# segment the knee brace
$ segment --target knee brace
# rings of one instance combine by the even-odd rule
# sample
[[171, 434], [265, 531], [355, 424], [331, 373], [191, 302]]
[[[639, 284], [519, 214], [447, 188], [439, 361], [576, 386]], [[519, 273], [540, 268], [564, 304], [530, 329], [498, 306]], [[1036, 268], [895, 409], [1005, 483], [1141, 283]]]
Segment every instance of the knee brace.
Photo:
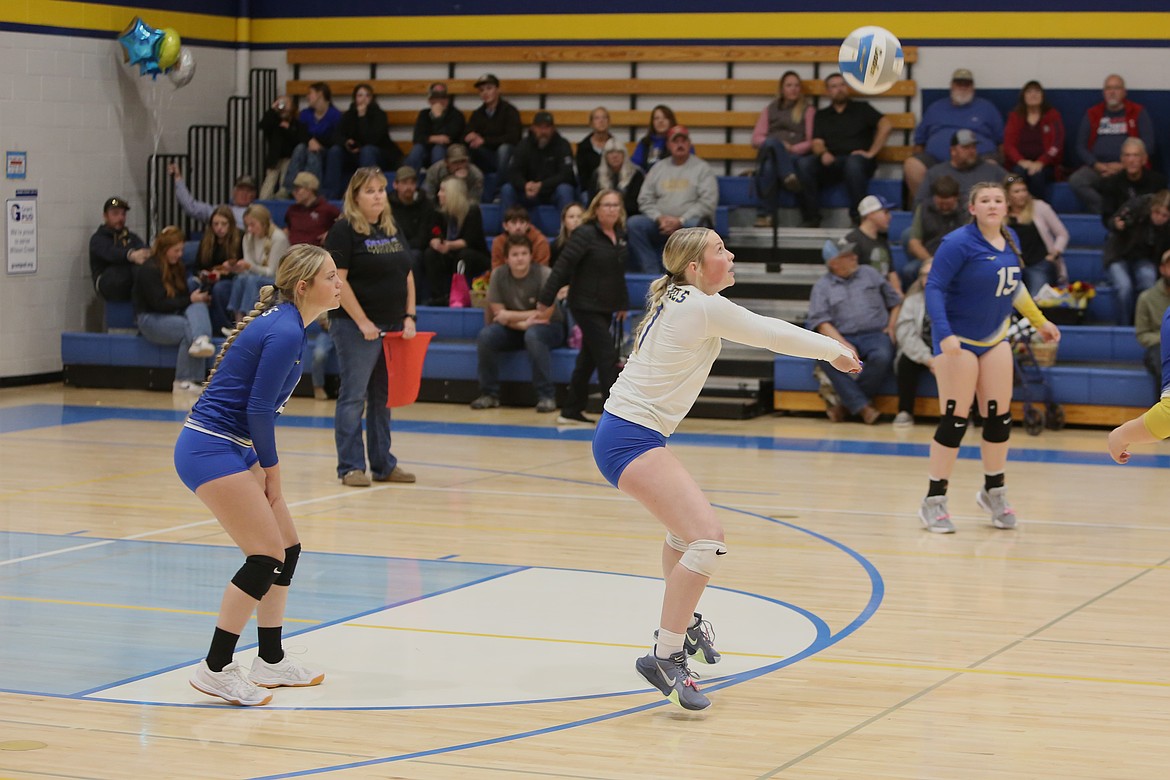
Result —
[[262, 555], [250, 555], [231, 581], [236, 587], [258, 601], [263, 598], [281, 573], [282, 562], [273, 558]]
[[677, 551], [685, 553], [688, 549], [687, 543], [679, 537], [668, 531], [667, 533], [666, 540], [667, 545]]
[[280, 586], [289, 586], [296, 568], [297, 563], [301, 550], [301, 545], [299, 543], [285, 549], [284, 565], [281, 569], [281, 573], [275, 580], [273, 584]]
[[712, 577], [720, 564], [727, 551], [726, 545], [720, 541], [701, 539], [690, 543], [680, 560], [681, 565], [694, 572], [706, 577]]
[[993, 400], [988, 402], [988, 412], [983, 427], [983, 439], [990, 443], [1000, 443], [1008, 441], [1012, 426], [1012, 417], [1010, 409], [1002, 414], [998, 414], [997, 402]]
[[946, 402], [945, 412], [940, 418], [934, 437], [935, 441], [945, 447], [958, 449], [968, 426], [968, 418], [955, 416], [956, 403], [953, 399]]

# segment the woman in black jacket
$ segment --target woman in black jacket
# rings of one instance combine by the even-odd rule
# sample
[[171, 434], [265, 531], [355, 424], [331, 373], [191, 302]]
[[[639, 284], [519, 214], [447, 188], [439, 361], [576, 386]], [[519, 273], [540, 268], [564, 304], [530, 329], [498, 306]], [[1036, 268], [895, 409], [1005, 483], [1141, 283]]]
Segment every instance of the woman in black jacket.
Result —
[[490, 268], [491, 262], [483, 227], [483, 220], [479, 205], [469, 201], [465, 180], [450, 176], [441, 183], [438, 193], [438, 207], [434, 212], [427, 245], [423, 255], [423, 262], [431, 295], [430, 306], [448, 306], [452, 279], [461, 262], [469, 286], [472, 279]]
[[582, 332], [582, 342], [558, 423], [594, 423], [584, 413], [589, 392], [589, 380], [595, 369], [603, 399], [607, 398], [618, 373], [618, 355], [612, 330], [615, 314], [619, 323], [624, 321], [629, 305], [625, 276], [627, 249], [623, 195], [615, 190], [605, 189], [594, 197], [579, 226], [572, 234], [543, 287], [538, 306], [541, 319], [549, 318], [558, 289], [569, 283], [568, 304], [573, 317]]
[[349, 177], [358, 167], [379, 167], [393, 169], [399, 165], [403, 158], [402, 150], [390, 139], [387, 115], [380, 107], [370, 85], [363, 83], [354, 88], [351, 105], [342, 115], [334, 142], [327, 153], [323, 176], [322, 189], [327, 198], [334, 200], [342, 197]]

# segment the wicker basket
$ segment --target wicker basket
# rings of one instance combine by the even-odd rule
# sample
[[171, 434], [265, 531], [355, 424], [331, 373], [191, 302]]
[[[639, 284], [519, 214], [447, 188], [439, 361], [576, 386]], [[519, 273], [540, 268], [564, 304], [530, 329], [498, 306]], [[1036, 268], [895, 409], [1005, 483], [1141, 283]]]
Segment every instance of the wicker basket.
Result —
[[1052, 366], [1056, 363], [1058, 347], [1058, 342], [1041, 342], [1031, 342], [1031, 348], [1037, 364], [1042, 367], [1048, 367]]

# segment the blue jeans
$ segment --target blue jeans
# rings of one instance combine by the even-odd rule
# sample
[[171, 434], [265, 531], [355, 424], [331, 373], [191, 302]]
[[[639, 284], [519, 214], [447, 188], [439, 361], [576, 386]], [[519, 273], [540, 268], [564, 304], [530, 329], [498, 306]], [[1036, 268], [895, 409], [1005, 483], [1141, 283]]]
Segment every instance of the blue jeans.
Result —
[[325, 387], [326, 367], [329, 357], [334, 351], [334, 343], [328, 331], [322, 331], [316, 338], [314, 342], [311, 375], [314, 388], [321, 388]]
[[1134, 322], [1136, 297], [1142, 292], [1152, 287], [1157, 280], [1158, 273], [1157, 268], [1152, 261], [1143, 259], [1119, 259], [1107, 265], [1107, 275], [1116, 292], [1116, 310], [1117, 324], [1123, 326], [1132, 326]]
[[164, 346], [177, 345], [175, 376], [176, 381], [203, 382], [207, 371], [207, 359], [191, 357], [187, 351], [196, 337], [203, 336], [211, 337], [211, 325], [207, 303], [190, 303], [182, 314], [169, 314], [145, 312], [137, 314], [137, 325], [143, 336], [151, 343]]
[[1068, 183], [1086, 212], [1100, 214], [1103, 210], [1103, 197], [1097, 188], [1103, 179], [1092, 167], [1084, 166], [1075, 171], [1069, 178]]
[[228, 311], [241, 314], [246, 314], [252, 310], [258, 301], [260, 289], [266, 285], [274, 285], [274, 277], [265, 275], [249, 273], [238, 275], [233, 281], [227, 307]]
[[502, 144], [495, 149], [484, 146], [469, 149], [470, 160], [485, 173], [492, 172], [498, 172], [506, 176], [513, 152], [513, 146], [509, 144]]
[[363, 408], [365, 413], [367, 442], [365, 447], [373, 477], [387, 477], [397, 465], [397, 459], [391, 452], [390, 411], [387, 407], [388, 391], [387, 369], [381, 339], [366, 340], [355, 323], [349, 318], [336, 318], [331, 321], [330, 335], [336, 348], [339, 367], [340, 385], [335, 414], [335, 442], [338, 458], [337, 473], [340, 478], [350, 471], [366, 471], [366, 458], [363, 454], [362, 429]]
[[764, 206], [766, 214], [774, 215], [779, 205], [779, 195], [787, 177], [796, 173], [794, 159], [780, 140], [769, 138], [761, 145], [757, 158], [757, 170], [755, 181], [757, 193]]
[[542, 204], [554, 204], [560, 213], [569, 205], [577, 200], [574, 186], [566, 183], [559, 184], [550, 196], [538, 196], [534, 198], [529, 198], [521, 192], [517, 192], [513, 184], [505, 183], [500, 187], [500, 213], [505, 213], [509, 208], [518, 203], [531, 210]]
[[[644, 215], [635, 215], [627, 220], [627, 236], [629, 251], [629, 270], [636, 273], [657, 274], [663, 273], [661, 251], [669, 237], [660, 232], [656, 220]], [[703, 218], [691, 218], [683, 222], [683, 227], [711, 226], [711, 220]]]
[[446, 155], [447, 146], [440, 144], [415, 144], [405, 158], [402, 164], [411, 167], [420, 174], [419, 179], [424, 178], [423, 173], [429, 166], [444, 160]]
[[499, 397], [499, 357], [502, 352], [526, 349], [531, 363], [533, 384], [540, 399], [553, 399], [555, 392], [551, 376], [551, 350], [561, 345], [564, 339], [564, 327], [559, 321], [550, 324], [530, 326], [527, 330], [518, 330], [496, 323], [489, 324], [480, 331], [477, 339], [478, 373], [481, 394]]
[[818, 221], [820, 217], [820, 189], [822, 182], [843, 179], [848, 193], [850, 217], [856, 222], [858, 218], [857, 205], [866, 196], [869, 182], [873, 175], [876, 165], [875, 161], [858, 154], [848, 154], [837, 156], [829, 166], [823, 165], [819, 156], [811, 154], [797, 159], [795, 165], [802, 187], [799, 197], [802, 215], [806, 221]]
[[1045, 284], [1053, 285], [1057, 282], [1058, 271], [1057, 264], [1045, 260], [1023, 268], [1022, 273], [1025, 286], [1029, 293], [1034, 297]]
[[363, 145], [357, 153], [348, 151], [343, 145], [339, 144], [329, 148], [326, 153], [324, 177], [321, 181], [322, 191], [326, 198], [334, 200], [342, 198], [350, 177], [359, 167], [379, 167], [383, 165], [383, 156], [380, 148], [373, 145]]
[[306, 171], [316, 176], [320, 182], [323, 177], [325, 151], [317, 152], [310, 152], [306, 144], [298, 144], [294, 149], [287, 169], [284, 184], [284, 188], [291, 193], [295, 176], [302, 171]]
[[892, 343], [884, 330], [841, 335], [856, 347], [859, 357], [865, 365], [859, 374], [853, 375], [840, 372], [824, 361], [817, 361], [828, 377], [839, 399], [851, 414], [857, 414], [877, 395], [891, 373], [895, 351]]

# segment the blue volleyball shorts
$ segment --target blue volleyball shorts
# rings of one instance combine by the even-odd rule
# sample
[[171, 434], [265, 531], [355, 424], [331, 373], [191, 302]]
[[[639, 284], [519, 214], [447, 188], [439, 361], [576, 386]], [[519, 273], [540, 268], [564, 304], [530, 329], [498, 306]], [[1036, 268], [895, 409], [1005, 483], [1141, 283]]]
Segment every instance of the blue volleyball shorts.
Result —
[[597, 424], [592, 445], [595, 461], [603, 476], [616, 488], [620, 477], [628, 465], [645, 452], [660, 447], [666, 447], [666, 436], [639, 424], [627, 421], [605, 411]]
[[176, 442], [174, 453], [175, 468], [181, 480], [193, 492], [202, 485], [215, 479], [250, 470], [252, 465], [258, 462], [258, 457], [253, 447], [241, 445], [230, 440], [184, 427]]

